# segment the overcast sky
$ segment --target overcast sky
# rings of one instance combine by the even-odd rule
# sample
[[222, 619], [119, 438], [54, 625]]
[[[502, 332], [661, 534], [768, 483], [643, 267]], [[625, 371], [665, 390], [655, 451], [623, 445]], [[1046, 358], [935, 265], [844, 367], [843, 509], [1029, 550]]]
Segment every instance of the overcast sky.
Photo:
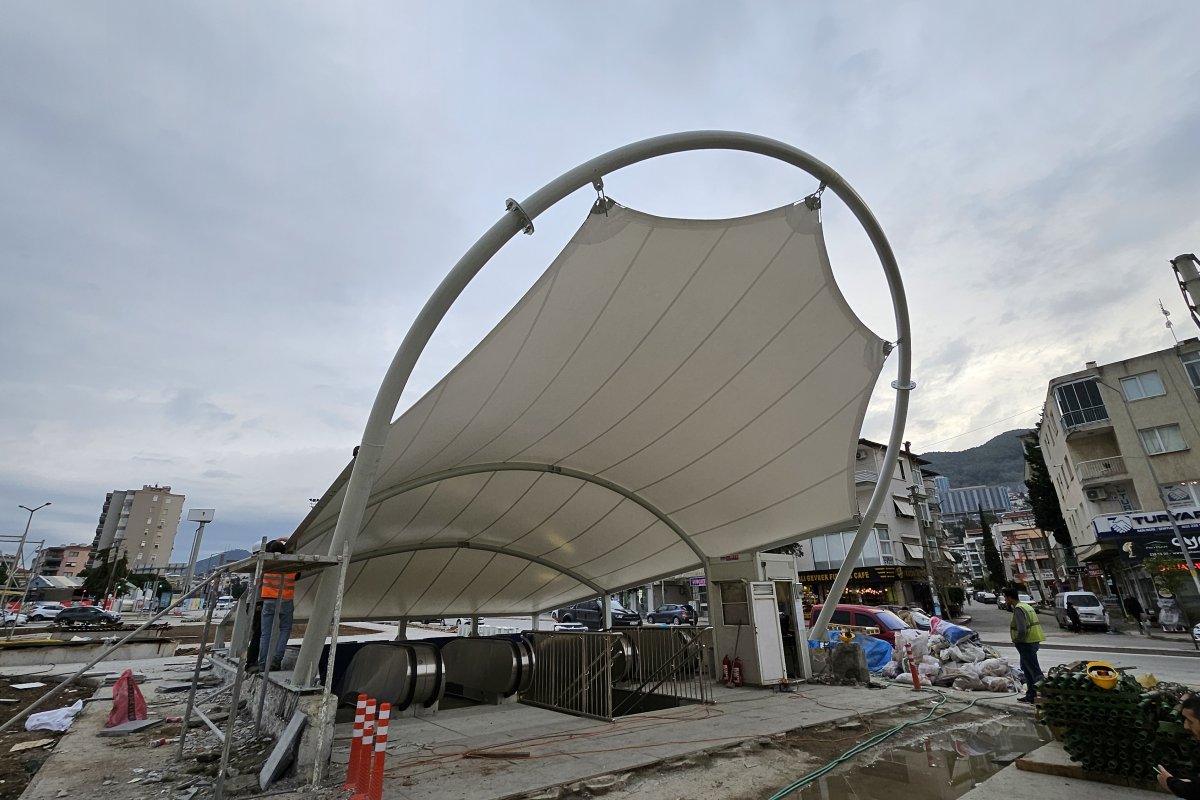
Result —
[[[636, 139], [688, 129], [725, 128], [769, 135], [805, 149], [843, 173], [874, 210], [898, 253], [914, 321], [915, 391], [907, 437], [917, 450], [969, 448], [1008, 428], [1034, 424], [1049, 377], [1172, 344], [1156, 305], [1161, 297], [1183, 336], [1195, 336], [1166, 261], [1200, 248], [1200, 63], [1194, 46], [1200, 7], [1192, 3], [867, 4], [675, 3], [31, 3], [7, 6], [0, 32], [0, 340], [0, 534], [20, 534], [28, 516], [16, 506], [54, 502], [34, 517], [33, 539], [91, 542], [106, 491], [159, 483], [187, 496], [187, 507], [214, 507], [203, 554], [290, 532], [349, 460], [384, 370], [416, 312], [459, 255], [503, 213], [505, 197], [522, 198], [580, 161]], [[790, 167], [749, 155], [692, 153], [663, 159], [609, 176], [606, 192], [624, 205], [667, 216], [728, 217], [775, 208], [812, 192], [816, 181]], [[505, 249], [455, 307], [418, 366], [401, 411], [438, 380], [520, 296], [582, 222], [595, 192], [571, 196]], [[826, 234], [836, 271], [855, 310], [885, 339], [896, 335], [881, 270], [846, 209], [826, 194]], [[886, 437], [895, 364], [889, 363], [863, 435]], [[185, 558], [194, 526], [183, 523], [175, 558]]]

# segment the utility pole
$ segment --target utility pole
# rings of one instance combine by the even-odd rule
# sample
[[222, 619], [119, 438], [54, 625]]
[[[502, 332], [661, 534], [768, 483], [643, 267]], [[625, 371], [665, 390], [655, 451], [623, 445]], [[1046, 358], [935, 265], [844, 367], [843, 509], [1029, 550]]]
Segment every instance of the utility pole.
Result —
[[[18, 569], [23, 565], [23, 550], [26, 543], [33, 516], [35, 512], [52, 504], [48, 501], [39, 506], [32, 508], [22, 505], [18, 507], [29, 512], [27, 522], [18, 544], [16, 557], [13, 564], [13, 568], [9, 573], [5, 581], [3, 602], [6, 609], [9, 599], [9, 594]], [[29, 576], [26, 575], [26, 591], [28, 587]], [[14, 614], [14, 629], [16, 618]], [[16, 611], [20, 613], [20, 607]]]
[[924, 518], [921, 513], [920, 502], [926, 500], [926, 495], [920, 491], [916, 483], [910, 486], [910, 498], [916, 518], [918, 531], [924, 557], [928, 583], [930, 588], [935, 616], [942, 616], [942, 610], [940, 598], [934, 578], [933, 562], [926, 535], [926, 527]]

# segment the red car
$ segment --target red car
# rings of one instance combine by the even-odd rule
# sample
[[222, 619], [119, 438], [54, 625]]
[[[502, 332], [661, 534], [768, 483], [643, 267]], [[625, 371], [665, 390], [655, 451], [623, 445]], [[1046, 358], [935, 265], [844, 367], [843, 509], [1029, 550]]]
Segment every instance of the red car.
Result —
[[[874, 636], [895, 646], [895, 631], [911, 627], [894, 613], [884, 608], [863, 605], [837, 604], [829, 623], [837, 625], [849, 625], [859, 627], [876, 627], [880, 632]], [[823, 605], [814, 605], [810, 613], [809, 626], [815, 623]]]

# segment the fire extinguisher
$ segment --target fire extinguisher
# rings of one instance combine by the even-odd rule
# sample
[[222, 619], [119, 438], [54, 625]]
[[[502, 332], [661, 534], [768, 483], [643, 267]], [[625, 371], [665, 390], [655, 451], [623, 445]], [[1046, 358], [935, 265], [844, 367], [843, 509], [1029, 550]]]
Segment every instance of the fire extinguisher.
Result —
[[743, 685], [742, 668], [742, 662], [739, 655], [733, 660], [732, 671], [732, 685], [735, 687], [740, 687]]
[[731, 685], [732, 677], [732, 662], [728, 655], [725, 655], [722, 661], [722, 683], [727, 686]]

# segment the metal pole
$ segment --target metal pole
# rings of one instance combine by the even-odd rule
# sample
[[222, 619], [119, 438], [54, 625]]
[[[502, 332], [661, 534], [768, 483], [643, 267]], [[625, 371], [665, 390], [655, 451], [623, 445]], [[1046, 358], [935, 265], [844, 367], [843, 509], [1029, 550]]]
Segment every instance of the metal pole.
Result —
[[[894, 348], [898, 353], [896, 389], [897, 399], [883, 470], [889, 476], [896, 465], [911, 388], [911, 328], [903, 283], [892, 247], [869, 207], [843, 177], [826, 164], [798, 148], [767, 137], [732, 131], [693, 131], [650, 138], [609, 151], [568, 171], [529, 196], [523, 203], [510, 202], [504, 215], [464, 254], [439, 285], [415, 319], [388, 368], [371, 409], [344, 494], [341, 510], [326, 554], [335, 558], [349, 541], [351, 552], [359, 535], [391, 421], [416, 362], [449, 308], [483, 266], [518, 232], [533, 233], [532, 220], [574, 191], [601, 181], [605, 175], [648, 159], [680, 152], [720, 149], [755, 153], [774, 158], [808, 172], [844, 202], [863, 227], [879, 256], [892, 299], [897, 332]], [[320, 633], [328, 627], [336, 598], [333, 575], [321, 574], [294, 677], [298, 685], [309, 685], [324, 640]], [[889, 487], [878, 484], [851, 549], [855, 552], [834, 581], [833, 603], [837, 601], [877, 517]], [[822, 635], [834, 608], [827, 605], [814, 633]]]
[[[330, 635], [330, 641], [326, 663], [326, 676], [317, 723], [316, 754], [312, 775], [312, 786], [318, 786], [323, 776], [325, 761], [323, 754], [325, 738], [331, 725], [329, 718], [336, 655], [343, 597], [343, 591], [338, 591]], [[349, 561], [349, 549], [348, 544], [343, 551], [338, 569], [339, 587], [343, 587]], [[407, 620], [403, 617], [402, 623]]]
[[[189, 592], [180, 597], [180, 599], [107, 648], [83, 667], [0, 726], [0, 734], [6, 730], [44, 703], [57, 696], [70, 684], [98, 663], [105, 659], [122, 645], [140, 633], [177, 606], [193, 593]], [[210, 579], [206, 580], [196, 587], [196, 591], [204, 587]]]
[[177, 756], [179, 760], [183, 760], [186, 735], [194, 706], [195, 697], [205, 654], [215, 604], [212, 597], [214, 588], [211, 583], [206, 590], [207, 600], [207, 608], [204, 625], [195, 667], [193, 673], [193, 680], [189, 692], [178, 745]]
[[[224, 793], [224, 781], [231, 754], [234, 731], [239, 711], [241, 688], [245, 676], [248, 648], [242, 648], [238, 658], [238, 665], [232, 690], [226, 725], [226, 734], [223, 742], [218, 773], [214, 787], [214, 800], [222, 800]], [[250, 606], [252, 613], [260, 597], [260, 591], [266, 553], [266, 540], [264, 536], [260, 546], [256, 568], [254, 588]], [[268, 690], [264, 681], [263, 692]], [[250, 629], [252, 634], [252, 625], [248, 625]]]
[[910, 488], [910, 497], [917, 525], [922, 548], [934, 612], [935, 616], [942, 616], [940, 598], [934, 579], [933, 561], [928, 544], [926, 533], [926, 527], [920, 513], [918, 498], [926, 498], [923, 492], [919, 493], [917, 485], [913, 484]]
[[198, 559], [203, 534], [206, 522], [200, 521], [195, 536], [187, 569], [185, 579], [183, 584], [185, 588], [190, 587], [194, 574], [195, 566]]
[[[23, 549], [27, 539], [34, 513], [39, 510], [52, 504], [49, 500], [34, 509], [23, 505], [18, 507], [29, 512], [26, 525], [18, 543], [17, 552], [13, 568], [6, 577], [4, 589], [4, 607], [7, 612], [8, 594], [18, 569], [23, 566]], [[26, 591], [27, 591], [29, 576], [26, 576]], [[14, 614], [14, 630], [16, 618]], [[11, 638], [11, 631], [8, 638]], [[20, 607], [16, 611], [19, 613]]]

